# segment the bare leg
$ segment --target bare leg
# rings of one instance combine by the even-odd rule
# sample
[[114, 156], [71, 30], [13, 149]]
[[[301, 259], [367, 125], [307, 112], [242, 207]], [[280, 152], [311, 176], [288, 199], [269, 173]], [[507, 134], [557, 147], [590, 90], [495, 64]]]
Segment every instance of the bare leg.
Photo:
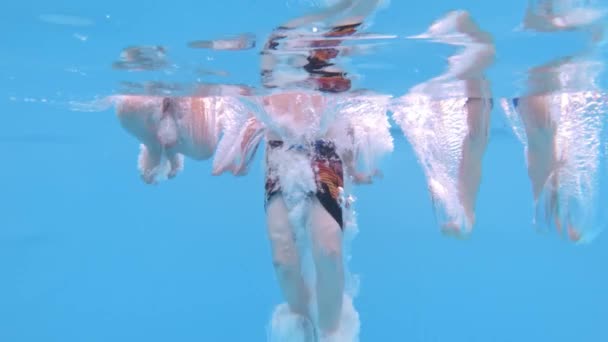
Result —
[[142, 178], [145, 183], [151, 184], [155, 182], [155, 178], [157, 170], [160, 165], [162, 155], [162, 151], [159, 145], [153, 144], [148, 145], [142, 144], [141, 149], [138, 160], [138, 166]]
[[552, 97], [549, 95], [535, 95], [520, 99], [519, 109], [520, 115], [524, 124], [528, 141], [528, 151], [527, 155], [528, 163], [528, 174], [532, 184], [534, 200], [538, 200], [549, 178], [554, 171], [557, 164], [555, 150], [555, 145], [556, 127], [551, 117], [551, 105]]
[[344, 274], [342, 254], [342, 232], [340, 227], [334, 219], [324, 208], [319, 202], [315, 199], [312, 205], [311, 212], [311, 229], [313, 253], [316, 269], [317, 285], [318, 323], [320, 331], [325, 334], [330, 334], [338, 328], [340, 321], [342, 307], [344, 286]]
[[179, 172], [183, 170], [184, 164], [184, 158], [182, 154], [178, 153], [173, 150], [170, 150], [165, 153], [167, 153], [167, 157], [170, 164], [170, 169], [168, 174], [168, 178], [171, 179], [175, 177]]
[[467, 220], [467, 225], [471, 228], [475, 221], [475, 206], [481, 179], [482, 167], [482, 159], [486, 149], [488, 141], [489, 115], [491, 110], [489, 99], [469, 98], [466, 104], [467, 122], [469, 131], [463, 142], [463, 153], [459, 170], [459, 183], [458, 188], [460, 201], [464, 209]]
[[309, 318], [308, 306], [309, 296], [309, 292], [302, 275], [300, 258], [296, 244], [294, 232], [288, 218], [288, 210], [284, 201], [281, 195], [276, 195], [271, 200], [267, 208], [267, 221], [268, 233], [272, 248], [272, 256], [275, 269], [280, 286], [290, 308], [293, 312]]
[[[551, 185], [550, 202], [547, 208], [547, 221], [554, 219], [555, 224], [557, 230], [560, 235], [563, 233], [563, 225], [560, 218], [560, 212], [559, 193], [558, 189], [559, 183], [559, 174], [555, 170], [550, 179]], [[565, 219], [567, 227], [566, 232], [568, 239], [573, 242], [579, 242], [582, 237], [581, 233], [575, 226], [571, 221], [570, 215], [566, 215]]]
[[536, 205], [540, 205], [539, 201], [544, 190], [548, 191], [545, 212], [547, 221], [554, 219], [557, 230], [562, 232], [562, 223], [559, 219], [558, 194], [559, 181], [557, 171], [559, 163], [556, 156], [555, 137], [556, 139], [556, 124], [551, 116], [552, 97], [549, 93], [542, 95], [534, 95], [526, 97], [520, 99], [519, 112], [525, 127], [528, 144], [527, 156], [528, 166], [528, 175], [530, 179], [532, 187], [534, 200]]

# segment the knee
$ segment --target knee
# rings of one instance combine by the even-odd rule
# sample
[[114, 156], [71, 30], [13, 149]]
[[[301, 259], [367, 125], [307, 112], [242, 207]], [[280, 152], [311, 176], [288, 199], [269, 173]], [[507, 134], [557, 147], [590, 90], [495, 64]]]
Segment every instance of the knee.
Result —
[[272, 262], [276, 274], [279, 279], [293, 279], [296, 277], [300, 276], [300, 272], [299, 261], [295, 253], [286, 251], [280, 252], [275, 251], [273, 254]]
[[314, 236], [314, 244], [317, 258], [328, 260], [341, 260], [342, 256], [342, 231], [338, 225], [331, 225], [330, 224], [315, 228], [318, 232]]
[[296, 268], [299, 264], [299, 260], [297, 252], [292, 248], [285, 245], [277, 245], [275, 241], [275, 246], [273, 250], [272, 260], [274, 268], [278, 271], [284, 271]]
[[277, 230], [275, 231], [271, 230], [269, 236], [272, 248], [272, 261], [276, 271], [294, 268], [299, 264], [299, 257], [294, 240], [293, 240], [292, 236], [283, 230]]

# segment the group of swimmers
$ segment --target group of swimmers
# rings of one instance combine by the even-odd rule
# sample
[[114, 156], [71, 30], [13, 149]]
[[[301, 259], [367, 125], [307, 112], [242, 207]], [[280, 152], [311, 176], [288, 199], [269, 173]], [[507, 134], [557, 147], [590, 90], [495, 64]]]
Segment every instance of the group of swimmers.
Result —
[[[124, 129], [141, 142], [138, 165], [142, 180], [151, 184], [177, 176], [184, 166], [184, 159], [201, 160], [213, 159], [213, 174], [245, 175], [261, 141], [265, 142], [265, 204], [268, 232], [276, 275], [287, 303], [276, 307], [270, 326], [270, 341], [356, 341], [358, 334], [358, 318], [345, 284], [348, 274], [344, 261], [343, 239], [352, 223], [351, 184], [371, 183], [379, 174], [379, 161], [393, 150], [389, 114], [402, 129], [422, 165], [443, 232], [460, 237], [469, 236], [475, 223], [475, 205], [482, 175], [482, 161], [489, 139], [490, 114], [495, 104], [485, 71], [494, 61], [496, 52], [492, 36], [480, 29], [466, 11], [454, 11], [432, 24], [420, 37], [465, 47], [449, 60], [450, 67], [444, 74], [414, 87], [403, 96], [395, 98], [365, 90], [354, 90], [350, 75], [338, 66], [338, 58], [349, 51], [340, 44], [362, 30], [365, 20], [378, 6], [381, 0], [342, 0], [322, 12], [294, 19], [274, 31], [262, 50], [261, 76], [264, 94], [245, 86], [211, 85], [201, 87], [191, 96], [118, 95], [113, 97], [118, 117]], [[576, 169], [583, 162], [598, 164], [601, 118], [591, 119], [590, 106], [599, 106], [605, 102], [587, 63], [573, 57], [532, 69], [528, 81], [529, 91], [525, 96], [500, 102], [516, 129], [523, 126], [520, 136], [526, 145], [527, 163], [534, 199], [546, 222], [550, 222], [574, 241], [584, 241], [585, 214], [580, 208], [593, 187], [594, 169]], [[580, 30], [590, 32], [595, 43], [602, 40], [598, 13], [577, 8], [555, 8], [552, 1], [530, 1], [524, 23], [526, 29], [542, 31]], [[594, 140], [579, 148], [577, 139]]]

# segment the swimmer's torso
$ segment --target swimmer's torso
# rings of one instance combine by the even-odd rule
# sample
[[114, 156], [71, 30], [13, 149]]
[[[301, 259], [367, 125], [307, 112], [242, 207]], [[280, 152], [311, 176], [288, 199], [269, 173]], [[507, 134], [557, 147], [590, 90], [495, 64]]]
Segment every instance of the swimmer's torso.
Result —
[[331, 120], [328, 121], [330, 127], [323, 127], [325, 121], [331, 113], [328, 112], [329, 107], [328, 98], [320, 94], [297, 92], [288, 92], [269, 95], [263, 99], [264, 108], [271, 122], [267, 135], [267, 140], [304, 140], [329, 138], [333, 135], [331, 127]]

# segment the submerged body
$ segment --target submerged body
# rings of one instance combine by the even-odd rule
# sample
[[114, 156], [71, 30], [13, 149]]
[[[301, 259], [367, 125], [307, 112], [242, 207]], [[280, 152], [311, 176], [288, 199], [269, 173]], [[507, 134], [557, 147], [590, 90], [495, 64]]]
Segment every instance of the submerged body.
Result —
[[[302, 271], [302, 249], [297, 246], [309, 237], [313, 256], [316, 282], [315, 287], [319, 330], [324, 334], [330, 334], [338, 328], [342, 306], [344, 283], [344, 275], [342, 253], [342, 209], [339, 202], [339, 192], [343, 187], [342, 161], [336, 153], [330, 134], [315, 135], [313, 126], [320, 121], [320, 117], [325, 109], [324, 96], [293, 93], [282, 93], [265, 98], [266, 111], [282, 132], [288, 132], [286, 136], [275, 131], [269, 131], [266, 136], [268, 145], [266, 159], [267, 166], [266, 197], [268, 235], [273, 249], [273, 261], [281, 288], [291, 311], [313, 321], [310, 305], [310, 290]], [[301, 168], [290, 172], [287, 168]], [[294, 186], [295, 181], [302, 184]]]
[[115, 105], [117, 118], [126, 131], [140, 141], [141, 147], [138, 166], [143, 180], [147, 183], [154, 183], [169, 178], [173, 178], [183, 168], [184, 158], [200, 161], [213, 158], [213, 174], [231, 172], [236, 175], [243, 175], [247, 173], [247, 164], [254, 156], [264, 128], [260, 121], [256, 120], [241, 98], [252, 95], [251, 89], [240, 85], [201, 85], [191, 96], [118, 95], [108, 99]]
[[[513, 112], [517, 113], [523, 127], [528, 173], [531, 184], [536, 213], [535, 224], [540, 227], [554, 226], [560, 234], [564, 233], [572, 242], [590, 241], [597, 233], [595, 218], [597, 208], [598, 174], [600, 163], [600, 136], [602, 128], [601, 114], [605, 106], [604, 96], [596, 91], [560, 91], [524, 96], [513, 100]], [[504, 107], [509, 110], [505, 102]]]
[[165, 173], [165, 177], [172, 178], [183, 168], [183, 156], [198, 160], [209, 159], [214, 153], [218, 139], [218, 122], [209, 100], [201, 97], [185, 97], [177, 98], [149, 96], [122, 96], [117, 99], [116, 112], [122, 127], [142, 143], [139, 159], [139, 167], [142, 178], [146, 183], [154, 183]]
[[588, 241], [597, 234], [596, 212], [598, 188], [597, 182], [600, 159], [600, 136], [602, 128], [601, 115], [605, 109], [605, 101], [596, 84], [596, 80], [603, 63], [596, 61], [593, 56], [598, 44], [603, 38], [603, 29], [598, 21], [603, 15], [602, 11], [586, 6], [581, 6], [580, 2], [547, 0], [535, 2], [530, 2], [523, 26], [529, 30], [549, 32], [568, 30], [588, 32], [590, 46], [573, 56], [562, 57], [530, 69], [528, 74], [526, 94], [511, 101], [503, 100], [502, 105], [515, 130], [526, 149], [527, 166], [535, 207], [535, 226], [543, 228], [553, 226], [573, 242]]
[[[352, 306], [351, 297], [345, 287], [347, 270], [345, 269], [344, 238], [353, 227], [346, 212], [351, 210], [347, 187], [349, 183], [369, 183], [377, 171], [373, 166], [362, 169], [357, 167], [357, 160], [366, 155], [366, 162], [372, 163], [377, 154], [388, 153], [392, 148], [386, 113], [388, 101], [386, 97], [329, 96], [321, 93], [293, 91], [268, 95], [262, 102], [266, 116], [266, 203], [268, 233], [273, 251], [273, 261], [278, 279], [287, 302], [288, 310], [278, 308], [273, 319], [273, 341], [282, 341], [285, 337], [275, 337], [289, 314], [305, 328], [290, 333], [300, 336], [316, 335], [323, 341], [352, 341], [358, 334], [358, 317]], [[377, 137], [378, 142], [369, 141]]]
[[[482, 97], [468, 97], [464, 109], [466, 116], [467, 126], [468, 130], [462, 144], [462, 156], [459, 164], [458, 179], [458, 192], [460, 201], [463, 207], [466, 219], [466, 225], [472, 228], [475, 223], [475, 208], [482, 175], [482, 162], [489, 140], [489, 132], [490, 114], [492, 110], [493, 104], [492, 98]], [[450, 223], [444, 228], [459, 231], [460, 226]], [[490, 94], [489, 88], [485, 94]]]
[[430, 39], [465, 48], [448, 59], [448, 70], [441, 75], [415, 86], [406, 94], [397, 100], [393, 106], [393, 116], [412, 145], [424, 170], [437, 215], [443, 232], [455, 236], [466, 236], [471, 232], [475, 222], [475, 208], [482, 175], [482, 161], [489, 139], [489, 124], [493, 103], [490, 83], [485, 77], [485, 71], [494, 61], [495, 49], [492, 37], [477, 26], [466, 11], [454, 11], [432, 24], [427, 32], [413, 38]]
[[[556, 95], [551, 93], [545, 93], [514, 99], [513, 104], [521, 119], [524, 127], [527, 141], [526, 155], [528, 174], [531, 183], [534, 202], [537, 208], [545, 211], [544, 220], [552, 221], [561, 231], [561, 224], [558, 214], [558, 206], [559, 170], [560, 164], [556, 147], [556, 138], [558, 121], [554, 108]], [[575, 228], [568, 224], [568, 234], [571, 240], [579, 240], [580, 236]], [[542, 204], [541, 197], [546, 190], [547, 198], [543, 208], [538, 208]]]

